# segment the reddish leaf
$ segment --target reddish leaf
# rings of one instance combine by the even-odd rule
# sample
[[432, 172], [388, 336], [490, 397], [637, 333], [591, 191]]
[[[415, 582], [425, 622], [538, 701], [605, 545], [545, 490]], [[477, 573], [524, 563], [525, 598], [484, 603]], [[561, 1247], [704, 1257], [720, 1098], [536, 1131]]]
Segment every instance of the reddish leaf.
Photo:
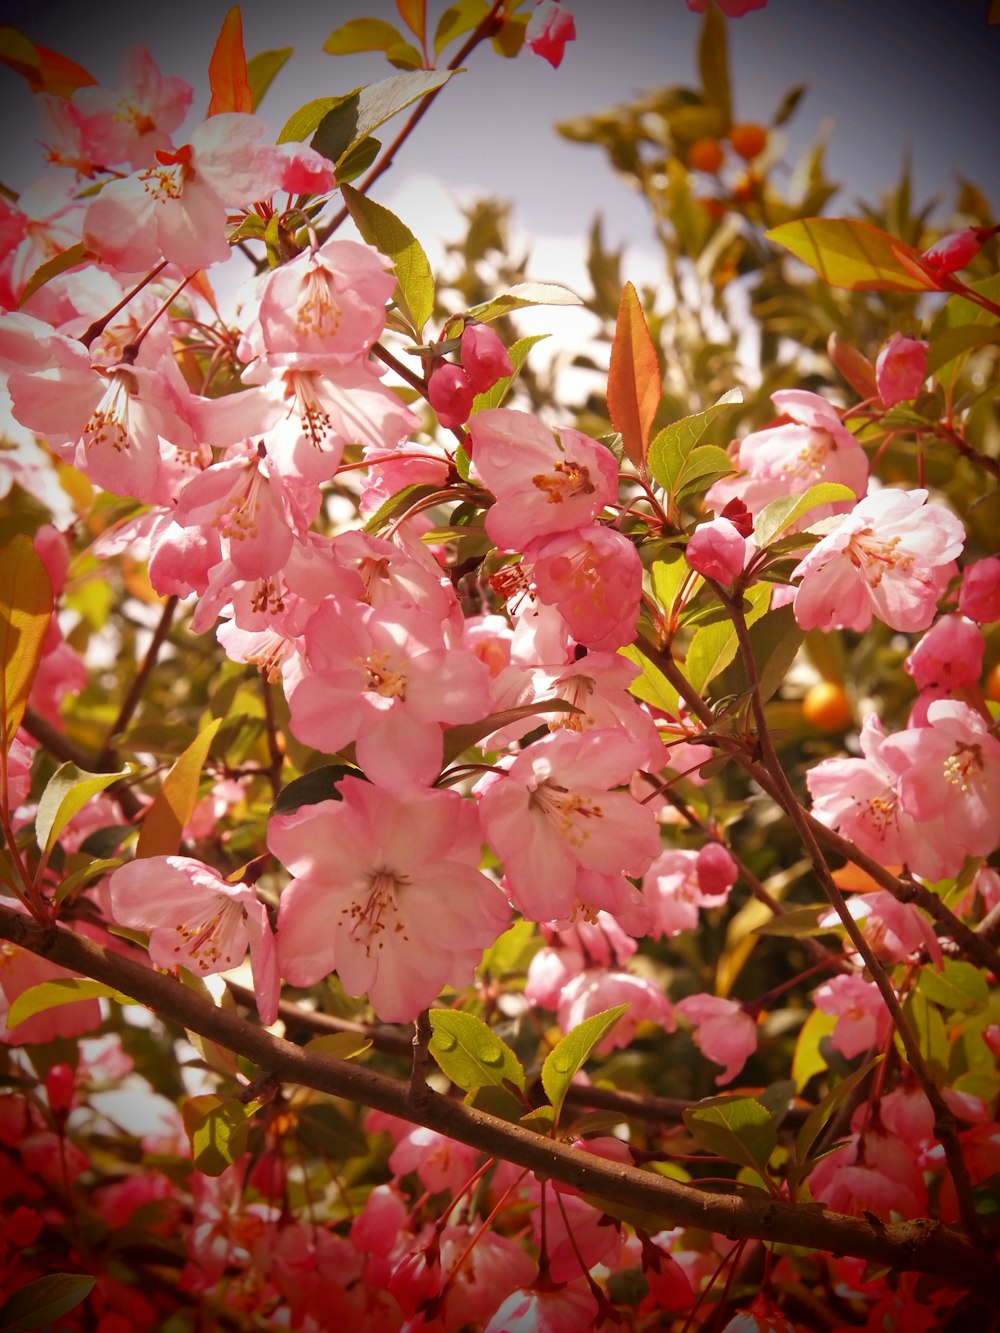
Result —
[[426, 0], [396, 0], [397, 9], [401, 17], [420, 42], [424, 42], [425, 35], [426, 13]]
[[96, 84], [96, 79], [82, 67], [59, 53], [30, 41], [23, 33], [12, 27], [2, 27], [0, 31], [0, 60], [25, 78], [34, 93], [45, 92], [67, 99], [78, 87]]
[[642, 465], [649, 446], [650, 430], [661, 399], [661, 377], [656, 353], [635, 287], [627, 282], [623, 288], [611, 352], [607, 397], [609, 413], [614, 429], [621, 434], [625, 453], [634, 464]]
[[243, 39], [241, 14], [238, 6], [233, 6], [226, 15], [209, 64], [209, 81], [212, 94], [207, 114], [211, 116], [226, 112], [240, 112], [251, 113], [253, 109], [253, 97], [248, 75]]

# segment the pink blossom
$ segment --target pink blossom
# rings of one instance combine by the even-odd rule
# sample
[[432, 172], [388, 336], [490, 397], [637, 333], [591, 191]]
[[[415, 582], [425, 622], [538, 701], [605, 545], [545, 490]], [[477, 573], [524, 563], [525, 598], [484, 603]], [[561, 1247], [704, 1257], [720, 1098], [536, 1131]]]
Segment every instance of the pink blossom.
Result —
[[632, 642], [635, 638], [642, 583], [642, 566], [634, 544], [621, 533], [598, 523], [586, 527], [530, 542], [524, 552], [525, 563], [531, 567], [536, 594], [540, 601], [556, 607], [577, 642], [595, 650], [610, 651]]
[[532, 414], [499, 407], [478, 412], [469, 425], [475, 473], [497, 498], [486, 516], [486, 530], [493, 541], [502, 549], [521, 550], [533, 539], [583, 528], [617, 498], [617, 465], [610, 451], [580, 432], [569, 429], [553, 432]]
[[279, 987], [272, 935], [265, 908], [249, 885], [229, 883], [203, 864], [185, 856], [156, 856], [130, 862], [113, 873], [110, 882], [111, 907], [115, 923], [150, 933], [149, 956], [157, 967], [172, 968], [181, 964], [199, 976], [231, 970], [243, 962], [249, 946], [258, 1009], [262, 1022], [269, 1025], [276, 1019]]
[[849, 1060], [873, 1047], [882, 1047], [892, 1030], [892, 1020], [877, 986], [854, 972], [836, 975], [812, 994], [816, 1007], [825, 1013], [836, 1016], [837, 1020], [831, 1039], [832, 1046]]
[[698, 525], [689, 538], [685, 550], [685, 557], [690, 567], [698, 573], [728, 586], [743, 570], [756, 549], [751, 541], [727, 518], [719, 517]]
[[950, 274], [967, 266], [978, 253], [990, 233], [982, 228], [971, 227], [947, 234], [923, 252], [923, 258], [931, 268], [942, 274]]
[[[581, 1267], [586, 1271], [598, 1264], [614, 1267], [622, 1247], [623, 1239], [620, 1227], [605, 1224], [600, 1211], [580, 1196], [573, 1188], [554, 1181], [548, 1181], [544, 1187], [534, 1178], [528, 1190], [529, 1197], [541, 1205], [532, 1211], [532, 1224], [537, 1238], [545, 1235], [549, 1261], [549, 1276], [553, 1282], [571, 1282], [580, 1275]], [[588, 1322], [583, 1322], [573, 1327], [579, 1333], [593, 1326]], [[535, 1333], [536, 1325], [526, 1325], [523, 1333]], [[620, 1149], [627, 1155], [627, 1147], [623, 1144]], [[584, 1140], [579, 1146], [589, 1147]]]
[[494, 330], [487, 325], [469, 322], [464, 325], [461, 340], [461, 361], [475, 394], [486, 392], [501, 378], [513, 374], [513, 367], [505, 347]]
[[525, 1288], [516, 1289], [500, 1306], [484, 1328], [483, 1333], [579, 1333], [594, 1326], [597, 1316], [597, 1307], [593, 1296], [582, 1280], [578, 1279], [553, 1291], [535, 1291]]
[[659, 986], [649, 978], [625, 971], [596, 967], [590, 967], [570, 977], [562, 987], [556, 1011], [559, 1028], [567, 1034], [591, 1016], [624, 1003], [630, 1006], [595, 1049], [601, 1054], [626, 1047], [631, 1043], [640, 1024], [652, 1023], [666, 1032], [673, 1032], [676, 1026], [670, 1002]]
[[979, 624], [992, 623], [1000, 619], [1000, 557], [990, 556], [969, 565], [964, 570], [958, 605], [961, 613]]
[[925, 630], [934, 618], [936, 606], [955, 570], [954, 562], [966, 539], [961, 521], [941, 505], [926, 502], [926, 490], [898, 491], [885, 488], [863, 499], [850, 514], [838, 521], [798, 565], [792, 575], [801, 579], [794, 603], [796, 619], [802, 628], [866, 630], [874, 614], [890, 627], [906, 631]]
[[278, 948], [281, 972], [293, 986], [310, 986], [335, 969], [349, 995], [365, 994], [382, 1020], [408, 1023], [437, 996], [444, 985], [467, 986], [483, 952], [506, 926], [509, 911], [494, 884], [478, 871], [482, 842], [473, 807], [454, 792], [440, 790], [393, 792], [347, 776], [335, 786], [341, 799], [321, 802], [270, 820], [267, 845], [295, 877], [282, 893], [279, 911]]
[[475, 393], [466, 370], [450, 362], [440, 362], [430, 374], [427, 389], [428, 401], [437, 414], [440, 424], [447, 429], [459, 427], [467, 421], [472, 408]]
[[396, 1144], [389, 1158], [389, 1167], [395, 1175], [402, 1176], [413, 1170], [425, 1189], [433, 1193], [446, 1191], [456, 1198], [474, 1170], [478, 1159], [476, 1150], [433, 1130], [420, 1126], [409, 1126]]
[[134, 46], [126, 51], [122, 63], [118, 91], [92, 85], [77, 89], [72, 96], [72, 108], [82, 115], [85, 138], [92, 160], [105, 168], [125, 162], [134, 168], [151, 167], [157, 151], [171, 149], [170, 135], [182, 122], [191, 103], [193, 90], [184, 80], [173, 76], [163, 77], [146, 48]]
[[563, 57], [565, 44], [576, 37], [575, 24], [572, 13], [554, 0], [538, 0], [537, 6], [530, 18], [525, 31], [525, 45], [536, 54], [542, 56], [555, 68], [559, 66]]
[[280, 189], [290, 194], [318, 195], [327, 193], [335, 189], [336, 181], [333, 165], [327, 158], [306, 144], [290, 142], [278, 145], [285, 159], [285, 163], [280, 182]]
[[694, 1039], [698, 1047], [707, 1058], [724, 1067], [723, 1072], [716, 1077], [715, 1082], [720, 1085], [730, 1082], [739, 1073], [747, 1059], [757, 1049], [757, 1029], [755, 1023], [738, 1002], [708, 994], [690, 995], [675, 1004], [674, 1011], [687, 1019], [695, 1028]]
[[927, 372], [927, 357], [929, 345], [926, 341], [912, 339], [896, 332], [880, 351], [876, 364], [876, 379], [879, 397], [886, 408], [890, 408], [900, 402], [914, 399], [920, 391]]
[[26, 799], [30, 788], [33, 752], [15, 735], [7, 754], [3, 774], [5, 789], [0, 789], [0, 807], [9, 814], [17, 809]]
[[698, 851], [669, 848], [661, 852], [643, 877], [642, 895], [653, 916], [649, 934], [654, 938], [668, 937], [697, 928], [700, 909], [724, 905], [736, 878], [736, 866], [728, 852], [720, 844], [708, 843]]
[[913, 678], [919, 689], [938, 688], [949, 691], [976, 684], [981, 677], [985, 642], [982, 634], [972, 621], [962, 616], [950, 615], [941, 617], [923, 637], [905, 660], [905, 669]]
[[620, 732], [600, 729], [581, 734], [563, 731], [542, 738], [504, 765], [504, 775], [490, 775], [479, 784], [480, 810], [485, 835], [504, 863], [506, 885], [519, 910], [530, 920], [554, 921], [572, 918], [578, 902], [608, 910], [615, 916], [630, 903], [634, 892], [623, 875], [644, 873], [659, 848], [659, 836], [654, 815], [624, 791], [609, 790], [628, 782], [643, 748]]

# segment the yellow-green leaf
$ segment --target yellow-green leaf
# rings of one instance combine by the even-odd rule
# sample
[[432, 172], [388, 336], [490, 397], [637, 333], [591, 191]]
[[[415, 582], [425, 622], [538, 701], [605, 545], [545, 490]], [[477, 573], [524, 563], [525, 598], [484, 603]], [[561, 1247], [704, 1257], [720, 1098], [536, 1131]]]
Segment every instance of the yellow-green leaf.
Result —
[[61, 765], [49, 781], [39, 801], [35, 822], [36, 840], [42, 851], [48, 853], [55, 844], [64, 827], [87, 803], [93, 796], [129, 774], [128, 767], [117, 773], [93, 773], [82, 770], [68, 762]]
[[247, 61], [247, 75], [250, 88], [253, 109], [256, 110], [275, 77], [293, 53], [293, 47], [262, 51]]
[[777, 1144], [777, 1132], [773, 1116], [757, 1099], [748, 1097], [737, 1097], [702, 1103], [684, 1112], [684, 1120], [689, 1130], [702, 1147], [728, 1161], [750, 1168], [766, 1181], [768, 1160]]
[[197, 802], [200, 777], [211, 744], [224, 719], [217, 718], [207, 725], [179, 757], [169, 772], [144, 817], [136, 849], [136, 857], [145, 857], [176, 854], [180, 845], [183, 828], [190, 818]]
[[19, 534], [0, 551], [0, 659], [2, 663], [0, 682], [0, 710], [3, 722], [5, 753], [8, 749], [23, 718], [31, 685], [38, 667], [53, 608], [52, 585], [43, 563], [26, 535]]
[[383, 123], [414, 102], [442, 87], [457, 71], [432, 71], [416, 70], [404, 72], [358, 90], [356, 94], [344, 99], [323, 117], [311, 141], [311, 146], [336, 164], [359, 142], [370, 135]]
[[220, 1175], [245, 1151], [249, 1128], [249, 1118], [257, 1108], [252, 1104], [247, 1105], [233, 1098], [206, 1094], [187, 1098], [182, 1107], [182, 1120], [191, 1145], [194, 1164], [203, 1174], [215, 1177]]
[[472, 1014], [457, 1010], [431, 1009], [429, 1015], [433, 1034], [429, 1044], [430, 1052], [448, 1078], [467, 1093], [475, 1092], [478, 1088], [491, 1085], [502, 1087], [509, 1084], [523, 1091], [525, 1086], [525, 1071], [511, 1048], [482, 1020]]
[[699, 442], [713, 421], [729, 408], [743, 402], [740, 390], [733, 389], [726, 392], [716, 404], [700, 413], [683, 418], [658, 432], [649, 449], [647, 462], [652, 476], [670, 497], [678, 495], [681, 489], [699, 476], [707, 476], [714, 472], [733, 471], [733, 465], [726, 452], [717, 446], [703, 446], [699, 449]]
[[277, 137], [277, 144], [294, 141], [299, 143], [315, 132], [327, 114], [341, 104], [356, 96], [361, 89], [354, 89], [349, 93], [339, 96], [331, 96], [314, 99], [303, 105], [288, 118]]
[[931, 277], [922, 275], [923, 263], [917, 250], [869, 223], [843, 218], [805, 218], [780, 225], [766, 232], [768, 239], [785, 248], [819, 274], [829, 285], [854, 290], [885, 290], [914, 291], [933, 290], [936, 285]]
[[353, 219], [364, 239], [393, 261], [397, 280], [397, 302], [411, 322], [418, 338], [434, 307], [434, 280], [428, 259], [420, 244], [406, 225], [390, 210], [368, 198], [348, 185], [342, 187], [343, 196]]
[[629, 692], [638, 698], [657, 707], [669, 715], [676, 717], [680, 711], [679, 697], [677, 691], [664, 674], [634, 645], [627, 645], [618, 649], [619, 654], [641, 667], [641, 674], [629, 684]]
[[613, 427], [621, 436], [626, 455], [638, 467], [644, 462], [649, 448], [650, 430], [660, 402], [662, 385], [658, 360], [638, 295], [632, 283], [627, 281], [622, 291], [611, 352], [607, 393], [608, 410]]
[[311, 1039], [304, 1048], [311, 1054], [318, 1055], [328, 1059], [345, 1061], [358, 1057], [371, 1048], [373, 1042], [362, 1035], [349, 1032], [323, 1034]]
[[559, 1042], [548, 1055], [543, 1065], [541, 1078], [544, 1090], [553, 1108], [554, 1120], [557, 1121], [566, 1094], [573, 1079], [586, 1062], [593, 1050], [630, 1006], [626, 1003], [595, 1014], [576, 1027]]
[[96, 998], [110, 998], [121, 1004], [136, 1003], [131, 998], [102, 983], [89, 978], [76, 978], [68, 977], [48, 981], [29, 988], [21, 993], [11, 1005], [7, 1017], [7, 1028], [13, 1028], [42, 1012], [63, 1005]]
[[779, 497], [765, 506], [754, 522], [754, 540], [758, 549], [763, 549], [806, 514], [819, 506], [842, 501], [855, 501], [857, 497], [851, 488], [841, 483], [823, 482], [809, 487], [805, 493]]
[[18, 305], [21, 306], [44, 285], [55, 277], [86, 262], [89, 256], [85, 246], [81, 241], [72, 245], [41, 265], [31, 274], [18, 299]]
[[[684, 674], [694, 688], [699, 692], [735, 658], [739, 645], [736, 629], [728, 619], [700, 627], [692, 638], [684, 665]], [[751, 625], [767, 611], [770, 600], [771, 587], [767, 584], [754, 584], [745, 594], [745, 599], [751, 606], [745, 613], [747, 624]]]
[[325, 41], [322, 48], [326, 53], [336, 56], [348, 55], [364, 51], [387, 51], [392, 47], [405, 41], [403, 34], [392, 24], [384, 20], [375, 18], [356, 18], [335, 29]]

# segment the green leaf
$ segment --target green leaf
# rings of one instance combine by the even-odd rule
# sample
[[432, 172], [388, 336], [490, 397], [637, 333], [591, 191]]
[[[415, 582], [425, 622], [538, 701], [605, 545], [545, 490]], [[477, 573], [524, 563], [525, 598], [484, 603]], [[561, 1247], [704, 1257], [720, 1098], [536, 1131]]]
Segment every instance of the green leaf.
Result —
[[411, 505], [439, 490], [440, 486], [430, 483], [420, 483], [405, 487], [385, 501], [364, 525], [363, 532], [376, 536], [389, 520]]
[[242, 1155], [246, 1148], [250, 1117], [256, 1108], [229, 1097], [205, 1094], [187, 1098], [181, 1108], [184, 1127], [190, 1142], [194, 1164], [201, 1173], [213, 1177], [219, 1176]]
[[335, 29], [323, 44], [322, 50], [330, 55], [339, 56], [365, 51], [388, 51], [391, 47], [405, 43], [405, 37], [396, 27], [387, 21], [375, 18], [357, 18]]
[[[735, 626], [728, 620], [700, 627], [692, 637], [684, 666], [684, 674], [695, 689], [700, 693], [710, 681], [735, 659], [739, 645]], [[751, 608], [745, 611], [746, 624], [751, 625], [767, 611], [770, 602], [771, 588], [769, 584], [754, 584], [744, 595]]]
[[344, 155], [337, 167], [337, 181], [342, 187], [361, 175], [372, 165], [381, 149], [381, 141], [373, 136], [368, 136], [355, 145]]
[[792, 1074], [797, 1089], [800, 1094], [815, 1074], [827, 1072], [828, 1064], [821, 1050], [821, 1042], [831, 1034], [838, 1020], [835, 1015], [829, 1015], [818, 1009], [812, 1009], [800, 1030], [793, 1057]]
[[327, 1059], [344, 1061], [356, 1058], [371, 1048], [373, 1042], [363, 1035], [349, 1032], [323, 1034], [313, 1038], [307, 1043], [304, 1049], [313, 1055], [318, 1055]]
[[561, 698], [539, 700], [532, 703], [502, 710], [474, 723], [456, 725], [445, 729], [443, 763], [447, 765], [468, 748], [492, 732], [513, 724], [525, 718], [548, 713], [581, 713], [578, 707]]
[[38, 1014], [63, 1005], [96, 998], [110, 998], [121, 1004], [135, 1004], [131, 998], [100, 982], [87, 978], [76, 978], [68, 977], [55, 979], [26, 989], [11, 1003], [7, 1018], [7, 1028], [14, 1028]]
[[795, 1141], [795, 1158], [796, 1166], [792, 1174], [795, 1185], [807, 1174], [804, 1169], [809, 1161], [814, 1145], [836, 1109], [863, 1079], [885, 1058], [880, 1053], [858, 1070], [839, 1082], [810, 1113], [800, 1129]]
[[404, 223], [388, 209], [376, 203], [346, 184], [341, 190], [349, 211], [363, 238], [394, 262], [397, 281], [397, 302], [410, 320], [419, 340], [425, 323], [433, 312], [435, 287], [430, 265], [422, 247]]
[[[53, 594], [48, 574], [29, 537], [20, 533], [0, 551], [0, 659], [3, 665], [0, 680], [0, 712], [2, 716], [4, 751], [8, 751], [23, 718], [31, 685], [38, 667], [53, 608]], [[0, 792], [0, 800], [6, 800], [6, 792]]]
[[627, 281], [622, 290], [611, 351], [607, 385], [607, 401], [609, 416], [615, 430], [621, 435], [626, 456], [638, 467], [644, 462], [649, 448], [649, 433], [661, 400], [662, 384], [657, 355], [635, 286]]
[[29, 278], [18, 299], [18, 307], [22, 306], [36, 292], [53, 278], [82, 264], [88, 262], [91, 257], [84, 244], [80, 242], [70, 246], [35, 269]]
[[835, 924], [821, 927], [818, 919], [830, 912], [829, 903], [816, 905], [796, 907], [778, 915], [771, 916], [761, 924], [754, 927], [751, 933], [761, 935], [797, 938], [813, 937], [824, 934], [836, 933], [839, 927]]
[[297, 1110], [297, 1133], [303, 1144], [312, 1152], [332, 1160], [341, 1160], [366, 1155], [369, 1151], [368, 1141], [360, 1127], [344, 1116], [333, 1102], [314, 1102]]
[[443, 12], [438, 22], [435, 34], [434, 44], [435, 54], [439, 55], [446, 45], [459, 36], [476, 28], [489, 11], [489, 5], [482, 0], [459, 0]]
[[929, 967], [920, 968], [918, 987], [931, 1002], [950, 1012], [961, 1013], [982, 1012], [989, 1004], [989, 988], [981, 971], [969, 962], [945, 958], [940, 972]]
[[483, 1020], [469, 1013], [457, 1010], [431, 1009], [429, 1015], [433, 1034], [429, 1044], [430, 1052], [448, 1078], [465, 1092], [471, 1093], [484, 1086], [513, 1086], [522, 1091], [525, 1087], [525, 1071], [513, 1051]]
[[87, 1275], [71, 1273], [51, 1273], [25, 1284], [12, 1293], [0, 1308], [0, 1330], [34, 1330], [46, 1328], [57, 1319], [81, 1303], [93, 1289], [96, 1279]]
[[776, 1124], [770, 1112], [754, 1097], [738, 1097], [714, 1100], [685, 1110], [683, 1118], [690, 1132], [702, 1147], [724, 1159], [749, 1168], [766, 1180], [768, 1162], [777, 1142]]
[[[738, 390], [729, 390], [716, 404], [702, 412], [683, 418], [660, 431], [651, 443], [646, 463], [654, 479], [670, 495], [676, 494], [684, 483], [695, 475], [704, 475], [696, 471], [686, 474], [685, 464], [712, 422], [729, 408], [743, 402], [742, 395]], [[712, 459], [713, 466], [728, 472], [735, 470], [731, 460], [724, 450], [709, 446], [714, 452], [694, 465], [696, 469]]]
[[1000, 342], [1000, 324], [989, 325], [968, 324], [947, 329], [933, 339], [928, 350], [927, 369], [929, 374], [938, 375], [941, 370], [957, 357], [980, 347]]
[[75, 764], [68, 762], [60, 766], [49, 781], [39, 801], [35, 822], [36, 839], [41, 850], [46, 853], [51, 851], [64, 827], [94, 796], [114, 783], [130, 775], [128, 767], [117, 773], [92, 773], [78, 768]]
[[529, 281], [513, 285], [509, 290], [487, 301], [469, 308], [466, 314], [484, 324], [516, 310], [542, 305], [559, 306], [575, 306], [584, 304], [578, 295], [560, 284]]
[[276, 140], [278, 144], [295, 141], [299, 143], [315, 132], [326, 116], [340, 105], [358, 96], [361, 88], [340, 96], [331, 96], [314, 99], [300, 107], [285, 123]]
[[87, 861], [87, 864], [75, 870], [59, 883], [53, 898], [57, 904], [61, 904], [68, 896], [78, 888], [90, 882], [117, 868], [125, 862], [120, 858], [106, 858]]
[[652, 704], [675, 718], [681, 710], [677, 691], [660, 669], [634, 645], [627, 645], [618, 649], [619, 654], [641, 667], [641, 674], [628, 685], [629, 692], [639, 699]]
[[472, 408], [472, 414], [482, 410], [500, 406], [510, 389], [532, 346], [548, 337], [548, 333], [518, 338], [507, 351], [513, 368], [512, 374], [501, 378], [488, 390], [475, 396]]
[[293, 47], [262, 51], [247, 61], [247, 72], [254, 112], [256, 111], [265, 94], [276, 76], [293, 53]]
[[373, 133], [379, 126], [414, 102], [443, 86], [457, 71], [430, 71], [416, 70], [393, 75], [387, 79], [360, 89], [329, 110], [317, 126], [310, 145], [337, 165], [353, 146]]
[[921, 276], [923, 262], [919, 252], [871, 224], [850, 219], [813, 217], [781, 224], [765, 233], [768, 239], [785, 248], [819, 274], [829, 285], [850, 290], [875, 290], [922, 291], [935, 289], [936, 284], [931, 277]]
[[542, 1068], [542, 1084], [553, 1108], [554, 1119], [557, 1123], [565, 1096], [575, 1076], [586, 1062], [593, 1050], [630, 1006], [626, 1003], [601, 1012], [587, 1019], [563, 1038], [547, 1056]]
[[[804, 634], [796, 622], [793, 606], [787, 605], [768, 612], [749, 627], [750, 645], [757, 672], [759, 692], [762, 702], [767, 702], [781, 687], [804, 639]], [[726, 693], [741, 694], [750, 688], [742, 659], [738, 657], [724, 683]]]
[[685, 559], [682, 551], [676, 548], [667, 548], [663, 555], [654, 561], [650, 569], [650, 575], [654, 594], [657, 602], [666, 617], [670, 618], [681, 590], [687, 582], [695, 577]]
[[145, 813], [136, 847], [136, 858], [175, 854], [179, 851], [184, 826], [191, 817], [197, 802], [201, 773], [212, 742], [224, 719], [218, 718], [210, 722], [180, 756], [167, 774], [160, 789]]
[[327, 800], [342, 800], [341, 795], [334, 785], [347, 775], [361, 779], [365, 777], [359, 768], [344, 764], [326, 764], [313, 769], [287, 784], [277, 796], [270, 811], [271, 815], [289, 814], [304, 806], [317, 804]]
[[809, 487], [803, 494], [783, 496], [767, 504], [754, 521], [753, 537], [756, 545], [760, 550], [766, 547], [808, 512], [822, 505], [844, 501], [856, 501], [857, 497], [850, 487], [840, 483], [822, 482]]

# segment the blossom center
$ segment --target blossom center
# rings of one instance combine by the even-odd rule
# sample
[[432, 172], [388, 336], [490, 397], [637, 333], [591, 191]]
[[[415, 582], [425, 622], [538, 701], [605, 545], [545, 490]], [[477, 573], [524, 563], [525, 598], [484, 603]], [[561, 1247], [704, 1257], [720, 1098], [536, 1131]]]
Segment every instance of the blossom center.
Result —
[[286, 377], [286, 396], [293, 398], [293, 410], [299, 419], [303, 433], [314, 448], [321, 449], [332, 430], [331, 417], [323, 406], [316, 391], [316, 376], [299, 371], [290, 371]]
[[407, 680], [406, 674], [393, 668], [390, 664], [390, 655], [387, 651], [373, 652], [361, 663], [366, 677], [364, 688], [385, 698], [405, 700]]
[[342, 311], [331, 276], [325, 269], [318, 267], [310, 270], [305, 280], [303, 294], [296, 311], [295, 320], [298, 329], [305, 338], [309, 336], [332, 337], [337, 333], [342, 317]]
[[131, 443], [128, 426], [130, 397], [130, 377], [126, 371], [111, 372], [104, 394], [85, 425], [83, 434], [87, 445], [109, 445], [116, 450], [121, 451], [129, 448]]
[[366, 955], [370, 957], [373, 941], [378, 949], [382, 949], [385, 942], [376, 938], [390, 928], [395, 935], [401, 935], [404, 942], [408, 940], [404, 924], [398, 915], [398, 892], [407, 885], [407, 879], [384, 867], [379, 867], [369, 879], [367, 895], [360, 902], [355, 901], [341, 910], [342, 915], [352, 917], [351, 938], [358, 939], [364, 936]]
[[587, 825], [590, 820], [602, 818], [604, 811], [598, 802], [550, 781], [544, 781], [530, 794], [529, 805], [539, 810], [555, 825], [559, 835], [574, 847], [582, 847], [590, 837], [591, 830]]
[[875, 538], [870, 528], [864, 528], [850, 538], [845, 552], [853, 565], [858, 568], [869, 587], [877, 587], [886, 573], [892, 570], [907, 571], [913, 563], [913, 556], [905, 550], [900, 551], [901, 536], [897, 535], [888, 540]]
[[969, 792], [975, 775], [983, 769], [983, 756], [981, 747], [977, 744], [967, 745], [959, 741], [954, 753], [945, 760], [943, 767], [944, 777], [950, 784], [958, 786], [964, 792]]
[[592, 494], [596, 488], [590, 479], [589, 469], [585, 465], [570, 461], [558, 461], [554, 466], [551, 473], [540, 473], [532, 477], [532, 484], [544, 494], [548, 503], [557, 504], [569, 499], [578, 494]]

